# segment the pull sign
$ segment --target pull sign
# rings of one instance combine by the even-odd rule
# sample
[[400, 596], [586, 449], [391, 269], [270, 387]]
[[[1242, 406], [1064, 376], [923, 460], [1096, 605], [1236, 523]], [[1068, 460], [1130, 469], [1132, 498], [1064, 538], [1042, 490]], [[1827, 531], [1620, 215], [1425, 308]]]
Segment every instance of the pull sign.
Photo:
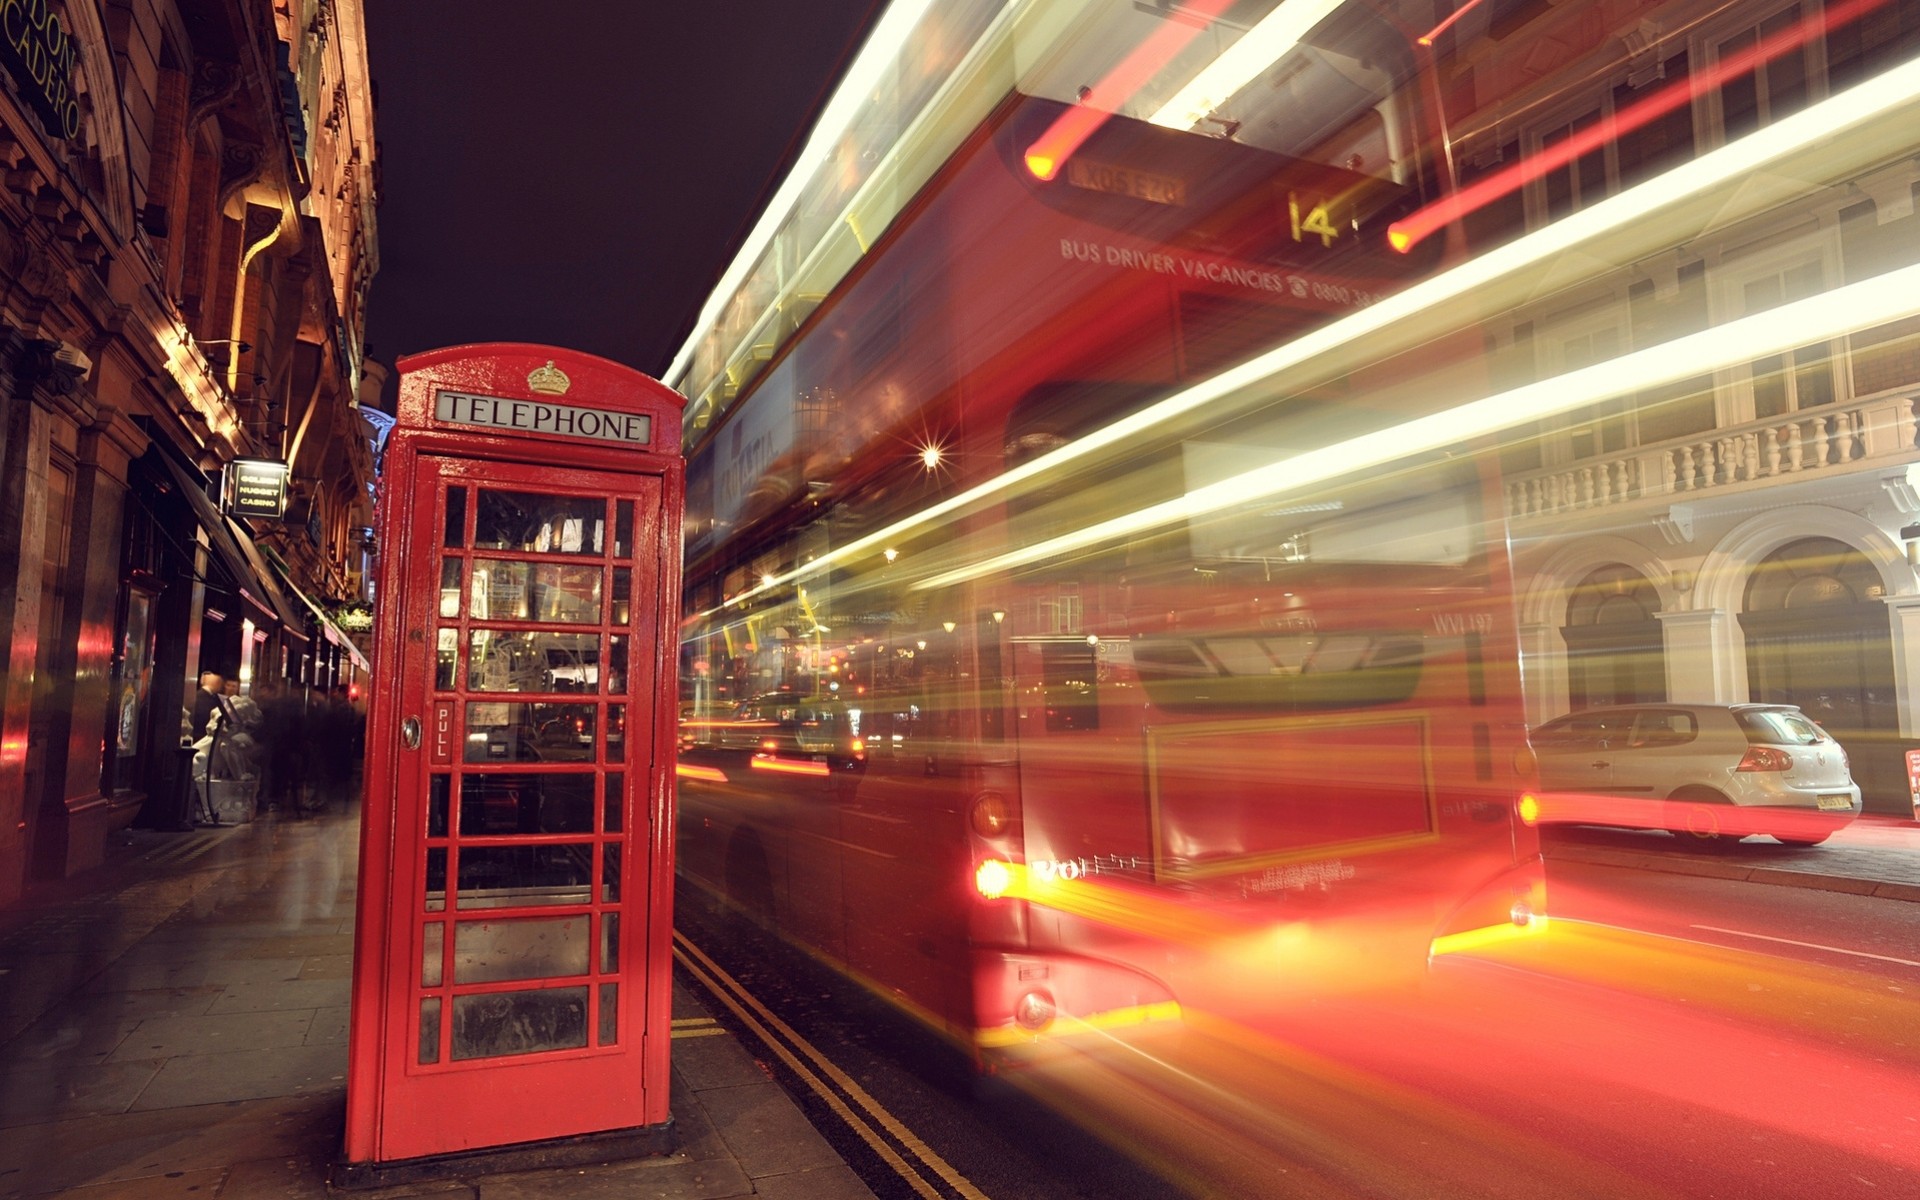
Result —
[[643, 446], [651, 441], [651, 416], [644, 414], [625, 413], [533, 400], [519, 400], [441, 390], [435, 397], [435, 417], [443, 422], [575, 438], [588, 441]]

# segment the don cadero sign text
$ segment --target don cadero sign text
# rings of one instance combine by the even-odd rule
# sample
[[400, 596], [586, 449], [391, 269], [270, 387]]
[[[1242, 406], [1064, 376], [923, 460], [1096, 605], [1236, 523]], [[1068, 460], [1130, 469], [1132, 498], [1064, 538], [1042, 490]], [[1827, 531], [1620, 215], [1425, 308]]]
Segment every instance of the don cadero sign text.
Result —
[[436, 394], [435, 415], [438, 421], [636, 446], [644, 446], [651, 441], [651, 416], [642, 414], [625, 413], [560, 404], [547, 401], [510, 399], [442, 390]]
[[19, 94], [45, 122], [51, 136], [71, 141], [80, 135], [81, 114], [71, 81], [77, 62], [77, 47], [50, 6], [50, 0], [0, 0], [0, 60]]

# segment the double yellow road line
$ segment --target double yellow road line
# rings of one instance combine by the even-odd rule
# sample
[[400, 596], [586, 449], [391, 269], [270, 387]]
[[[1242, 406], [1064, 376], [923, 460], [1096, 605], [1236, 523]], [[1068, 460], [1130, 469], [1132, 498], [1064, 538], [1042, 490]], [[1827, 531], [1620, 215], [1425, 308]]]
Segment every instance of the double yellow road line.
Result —
[[[930, 1200], [985, 1200], [989, 1198], [888, 1112], [888, 1110], [677, 930], [674, 934], [674, 959], [822, 1101], [920, 1196]], [[706, 1031], [722, 1032], [709, 1017], [674, 1022], [673, 1037], [712, 1036]]]

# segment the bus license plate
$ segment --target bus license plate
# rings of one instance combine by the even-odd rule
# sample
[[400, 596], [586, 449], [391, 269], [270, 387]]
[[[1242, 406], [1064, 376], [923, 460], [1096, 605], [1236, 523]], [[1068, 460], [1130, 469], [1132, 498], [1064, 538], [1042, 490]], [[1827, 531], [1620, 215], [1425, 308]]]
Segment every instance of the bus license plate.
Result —
[[1840, 810], [1851, 809], [1853, 803], [1851, 796], [1844, 794], [1825, 794], [1817, 796], [1817, 807], [1821, 810]]

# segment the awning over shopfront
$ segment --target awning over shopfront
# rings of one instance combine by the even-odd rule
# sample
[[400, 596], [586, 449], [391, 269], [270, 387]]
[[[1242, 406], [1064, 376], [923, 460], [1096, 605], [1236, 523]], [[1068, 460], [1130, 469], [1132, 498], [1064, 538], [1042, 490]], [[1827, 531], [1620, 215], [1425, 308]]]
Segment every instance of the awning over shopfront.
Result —
[[305, 638], [305, 620], [300, 610], [288, 598], [249, 534], [223, 514], [206, 494], [204, 480], [196, 478], [196, 473], [163, 452], [155, 455], [162, 461], [201, 525], [207, 532], [213, 552], [218, 555], [239, 589], [257, 605], [277, 618], [288, 633], [297, 638]]
[[295, 596], [313, 615], [325, 641], [341, 647], [359, 670], [363, 672], [370, 672], [370, 662], [362, 651], [319, 604], [293, 583], [276, 561], [274, 570], [282, 585]]

